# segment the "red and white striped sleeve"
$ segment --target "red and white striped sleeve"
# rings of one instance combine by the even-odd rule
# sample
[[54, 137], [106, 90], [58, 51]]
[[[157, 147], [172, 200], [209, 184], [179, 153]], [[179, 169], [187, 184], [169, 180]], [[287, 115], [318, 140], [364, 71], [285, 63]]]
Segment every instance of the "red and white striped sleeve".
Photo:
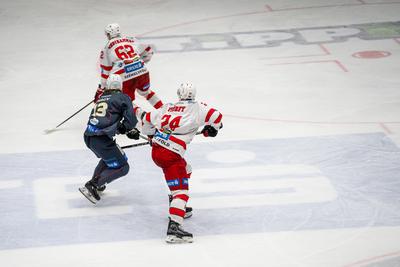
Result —
[[156, 130], [157, 120], [160, 115], [159, 116], [160, 111], [159, 110], [155, 110], [151, 112], [147, 112], [145, 111], [140, 107], [133, 103], [134, 113], [140, 123], [141, 127], [141, 131], [143, 134], [150, 135], [154, 135], [154, 134]]
[[134, 45], [136, 53], [140, 56], [145, 63], [148, 63], [151, 59], [154, 53], [154, 50], [150, 44], [145, 44], [141, 42], [141, 41], [134, 37], [126, 37], [134, 41]]
[[112, 68], [112, 63], [109, 61], [108, 52], [107, 48], [105, 48], [101, 51], [100, 56], [100, 64], [101, 76], [100, 83], [102, 88], [105, 88], [106, 86], [106, 81]]
[[161, 100], [155, 92], [149, 89], [149, 86], [147, 90], [137, 90], [138, 94], [146, 98], [146, 99], [155, 109], [159, 109], [163, 106], [163, 102]]
[[144, 52], [140, 53], [140, 56], [145, 63], [148, 63], [151, 59], [154, 54], [154, 51], [150, 45], [149, 45], [142, 51]]
[[217, 110], [215, 108], [211, 108], [206, 105], [207, 104], [201, 103], [200, 106], [200, 122], [201, 122], [205, 125], [210, 125], [216, 129], [220, 129], [222, 124], [222, 119], [223, 115]]

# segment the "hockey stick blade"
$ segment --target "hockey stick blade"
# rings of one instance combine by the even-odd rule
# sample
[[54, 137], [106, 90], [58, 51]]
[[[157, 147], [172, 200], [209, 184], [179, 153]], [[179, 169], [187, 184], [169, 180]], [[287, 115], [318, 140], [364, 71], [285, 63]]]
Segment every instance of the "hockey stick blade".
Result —
[[59, 127], [68, 121], [83, 110], [95, 101], [93, 100], [92, 100], [84, 106], [82, 107], [77, 111], [66, 119], [60, 123], [55, 127], [51, 129], [48, 129], [44, 130], [44, 134], [49, 134], [55, 132], [57, 129]]
[[54, 128], [50, 129], [46, 129], [43, 131], [45, 135], [51, 134], [52, 133], [60, 129]]

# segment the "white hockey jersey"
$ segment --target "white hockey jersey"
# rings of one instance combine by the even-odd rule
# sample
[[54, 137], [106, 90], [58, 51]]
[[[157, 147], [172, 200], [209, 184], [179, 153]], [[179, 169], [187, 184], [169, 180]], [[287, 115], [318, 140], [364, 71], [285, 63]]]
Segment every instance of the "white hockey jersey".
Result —
[[151, 46], [142, 44], [135, 38], [131, 37], [117, 37], [109, 40], [101, 52], [100, 57], [101, 80], [100, 83], [102, 88], [106, 86], [106, 81], [110, 73], [116, 74], [120, 74], [124, 81], [132, 79], [148, 72], [146, 64], [151, 58], [153, 54]]
[[184, 155], [187, 146], [192, 140], [196, 134], [199, 128], [206, 125], [210, 125], [217, 129], [220, 129], [222, 122], [222, 114], [214, 108], [210, 108], [206, 104], [193, 101], [180, 101], [173, 104], [171, 103], [166, 104], [160, 109], [151, 112], [145, 113], [142, 109], [137, 106], [134, 107], [135, 114], [137, 118], [142, 118], [142, 126], [141, 130], [143, 134], [150, 135], [154, 135], [152, 142], [164, 147], [182, 156]]

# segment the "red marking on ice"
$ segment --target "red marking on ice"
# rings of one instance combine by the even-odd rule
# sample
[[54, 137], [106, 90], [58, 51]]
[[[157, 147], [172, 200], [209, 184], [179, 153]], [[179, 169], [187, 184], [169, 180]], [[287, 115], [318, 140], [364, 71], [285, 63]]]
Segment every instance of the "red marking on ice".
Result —
[[330, 125], [370, 125], [368, 124], [375, 125], [380, 125], [381, 127], [385, 127], [387, 132], [394, 133], [385, 125], [388, 124], [400, 124], [400, 121], [388, 121], [384, 122], [370, 121], [317, 121], [299, 120], [285, 119], [263, 118], [257, 117], [245, 116], [230, 114], [226, 114], [223, 116], [239, 119], [248, 120], [252, 120], [270, 122], [292, 123], [305, 124], [318, 124], [325, 125], [323, 124]]
[[322, 49], [322, 52], [323, 50], [326, 55], [330, 55], [331, 54], [329, 50], [322, 44], [317, 45]]
[[294, 58], [309, 57], [322, 56], [326, 56], [331, 54], [327, 48], [322, 44], [318, 44], [318, 45], [323, 52], [322, 54], [309, 54], [293, 56], [287, 56], [269, 57], [264, 57], [260, 59], [264, 59], [262, 60], [270, 59], [277, 59]]
[[396, 251], [398, 252], [389, 253], [378, 256], [377, 256], [367, 259], [352, 263], [353, 264], [346, 265], [342, 267], [352, 267], [361, 266], [367, 263], [369, 263], [378, 260], [386, 258], [400, 255], [400, 251]]
[[227, 15], [212, 17], [194, 20], [171, 25], [158, 28], [137, 35], [138, 37], [147, 35], [148, 34], [163, 31], [169, 29], [188, 25], [197, 23], [223, 19], [233, 17], [237, 17], [250, 15], [254, 15], [271, 12], [288, 11], [294, 10], [315, 9], [321, 8], [338, 7], [354, 6], [369, 5], [387, 5], [400, 4], [400, 1], [387, 2], [367, 3], [362, 0], [358, 3], [346, 4], [334, 4], [330, 5], [312, 6], [296, 7], [290, 8], [274, 9], [269, 5], [265, 5], [264, 9], [259, 11], [247, 12]]
[[320, 47], [323, 53], [321, 54], [313, 54], [293, 56], [274, 57], [264, 57], [260, 59], [274, 59], [291, 58], [308, 57], [312, 57], [327, 56], [331, 54], [327, 48], [323, 45], [318, 43], [319, 49]]
[[190, 21], [180, 23], [159, 28], [137, 35], [138, 37], [148, 35], [148, 34], [166, 30], [169, 29], [193, 24], [201, 22], [206, 22], [210, 21], [217, 20], [234, 17], [238, 17], [242, 16], [260, 14], [268, 12], [270, 12], [270, 10], [266, 9], [262, 9], [264, 10], [248, 12], [234, 14], [226, 15], [219, 16], [206, 18]]
[[379, 124], [387, 134], [393, 134], [393, 132], [383, 123], [379, 123]]
[[269, 65], [286, 65], [303, 64], [310, 64], [327, 63], [334, 63], [341, 69], [345, 72], [349, 72], [349, 71], [340, 61], [336, 60], [320, 60], [318, 61], [313, 61], [295, 62], [280, 63], [266, 64]]
[[349, 70], [338, 60], [332, 60], [345, 72], [349, 72]]
[[400, 2], [399, 1], [387, 2], [380, 2], [370, 3], [366, 2], [363, 0], [355, 0], [359, 3], [338, 4], [325, 5], [311, 6], [290, 7], [284, 8], [278, 9], [280, 8], [275, 8], [273, 9], [269, 6], [273, 12], [288, 11], [296, 10], [315, 9], [323, 8], [340, 7], [353, 6], [372, 5], [383, 5], [400, 4]]
[[363, 51], [357, 52], [351, 55], [356, 58], [371, 59], [387, 57], [391, 55], [391, 53], [387, 51], [382, 51], [371, 50], [367, 51]]
[[265, 4], [265, 8], [270, 12], [273, 12], [274, 11], [271, 6], [267, 4], [266, 6]]

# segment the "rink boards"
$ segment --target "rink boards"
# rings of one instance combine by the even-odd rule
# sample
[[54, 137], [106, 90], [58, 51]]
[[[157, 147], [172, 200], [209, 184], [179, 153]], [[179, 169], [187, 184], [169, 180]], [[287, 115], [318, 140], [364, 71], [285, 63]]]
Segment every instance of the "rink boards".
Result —
[[[400, 193], [400, 149], [383, 133], [370, 133], [319, 137], [199, 143], [190, 145], [187, 157], [193, 168], [193, 175], [190, 181], [191, 198], [189, 203], [194, 207], [194, 216], [185, 222], [185, 227], [197, 236], [208, 235], [351, 228], [400, 225], [400, 204], [397, 200]], [[161, 171], [151, 162], [149, 146], [126, 150], [131, 166], [130, 173], [125, 177], [109, 185], [100, 203], [95, 206], [88, 202], [77, 190], [90, 176], [98, 160], [88, 151], [67, 151], [24, 154], [0, 154], [0, 162], [3, 171], [0, 180], [0, 249], [132, 240], [161, 239], [165, 236], [168, 212], [167, 190]]]

